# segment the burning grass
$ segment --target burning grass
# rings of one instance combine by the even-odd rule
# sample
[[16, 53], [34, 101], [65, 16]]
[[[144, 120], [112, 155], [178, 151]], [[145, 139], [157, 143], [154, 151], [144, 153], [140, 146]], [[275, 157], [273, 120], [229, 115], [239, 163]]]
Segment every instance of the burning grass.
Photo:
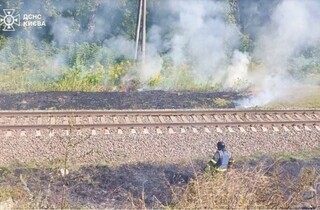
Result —
[[266, 107], [274, 109], [279, 108], [320, 108], [320, 86], [310, 86], [312, 85], [308, 86], [301, 87], [291, 91], [291, 93], [279, 99], [273, 101], [267, 104]]

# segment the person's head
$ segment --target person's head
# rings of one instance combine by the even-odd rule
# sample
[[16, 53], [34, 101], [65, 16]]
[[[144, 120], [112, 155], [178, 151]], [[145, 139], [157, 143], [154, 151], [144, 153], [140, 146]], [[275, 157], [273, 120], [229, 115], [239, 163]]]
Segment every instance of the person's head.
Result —
[[218, 151], [219, 150], [224, 150], [225, 148], [225, 143], [223, 141], [219, 141], [217, 144]]

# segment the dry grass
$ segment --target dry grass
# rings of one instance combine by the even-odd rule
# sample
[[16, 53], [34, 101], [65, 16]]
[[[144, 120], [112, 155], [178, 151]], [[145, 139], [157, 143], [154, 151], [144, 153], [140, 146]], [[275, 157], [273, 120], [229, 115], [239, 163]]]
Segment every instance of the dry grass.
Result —
[[[212, 174], [203, 174], [199, 175], [188, 184], [184, 193], [178, 203], [170, 207], [174, 209], [218, 209], [263, 209], [286, 208], [290, 208], [301, 205], [305, 201], [302, 196], [305, 191], [319, 184], [319, 172], [312, 168], [301, 169], [298, 180], [285, 176], [284, 178], [280, 168], [274, 164], [269, 167], [257, 166], [253, 168], [247, 167], [236, 169], [232, 169], [225, 173]], [[312, 201], [308, 201], [311, 206], [319, 206], [319, 204], [315, 197]]]
[[293, 89], [292, 89], [291, 93], [288, 93], [287, 95], [280, 98], [266, 105], [266, 108], [274, 109], [281, 108], [319, 108], [320, 106], [320, 87], [318, 86], [311, 86], [313, 85], [307, 86], [306, 84], [306, 86]]
[[[14, 208], [26, 209], [33, 208], [64, 208], [81, 207], [80, 203], [69, 203], [70, 189], [74, 187], [71, 183], [76, 185], [83, 184], [89, 188], [80, 188], [89, 192], [84, 199], [90, 200], [102, 190], [119, 189], [123, 186], [122, 190], [116, 196], [125, 196], [120, 199], [129, 201], [127, 209], [136, 209], [162, 208], [169, 209], [248, 209], [259, 209], [292, 208], [301, 207], [301, 204], [306, 203], [310, 206], [319, 206], [319, 192], [313, 189], [320, 189], [320, 170], [319, 165], [311, 159], [306, 162], [292, 162], [282, 159], [273, 160], [272, 158], [248, 160], [242, 163], [237, 163], [227, 173], [206, 174], [194, 168], [195, 175], [186, 183], [180, 184], [176, 182], [171, 183], [166, 178], [159, 175], [161, 171], [158, 167], [146, 166], [143, 171], [137, 166], [119, 169], [116, 174], [123, 177], [119, 185], [118, 176], [107, 177], [111, 170], [99, 170], [87, 168], [86, 170], [71, 173], [71, 176], [62, 177], [49, 169], [26, 170], [18, 177], [14, 174], [18, 171], [2, 168], [0, 179], [0, 210], [2, 201], [14, 200]], [[150, 189], [157, 188], [165, 189], [170, 186], [168, 198], [170, 205], [164, 203], [164, 198], [158, 200]], [[141, 188], [139, 178], [135, 181], [131, 181], [137, 173], [141, 175], [142, 171], [150, 173]], [[152, 180], [152, 187], [143, 185], [154, 175], [158, 175], [158, 179]], [[311, 192], [315, 191], [316, 196], [311, 199], [304, 198], [306, 192]], [[99, 188], [97, 184], [105, 183], [109, 186], [115, 184], [114, 188]], [[152, 203], [145, 202], [151, 198], [154, 198]], [[3, 183], [16, 183], [10, 186]], [[121, 208], [123, 204], [112, 208]], [[174, 172], [178, 174], [178, 167]], [[128, 190], [130, 186], [135, 190]], [[86, 209], [90, 206], [81, 206]], [[97, 180], [99, 177], [105, 180]], [[115, 179], [113, 183], [109, 179]], [[48, 180], [43, 182], [39, 179]]]

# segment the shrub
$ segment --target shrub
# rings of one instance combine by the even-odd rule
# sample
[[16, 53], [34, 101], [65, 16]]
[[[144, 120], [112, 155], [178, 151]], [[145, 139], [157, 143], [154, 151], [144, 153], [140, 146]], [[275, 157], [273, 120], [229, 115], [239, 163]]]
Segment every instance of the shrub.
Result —
[[56, 89], [60, 91], [95, 91], [100, 90], [103, 85], [103, 80], [105, 76], [104, 69], [102, 65], [98, 63], [96, 66], [91, 66], [90, 69], [86, 70], [87, 71], [81, 70], [85, 68], [79, 68], [75, 67], [70, 69], [66, 69], [65, 73], [64, 73], [59, 81], [57, 81], [56, 85]]
[[220, 108], [227, 107], [232, 103], [229, 101], [229, 100], [221, 98], [215, 98], [213, 101], [214, 105]]
[[127, 60], [124, 60], [120, 62], [115, 64], [110, 64], [108, 68], [107, 78], [108, 80], [108, 85], [111, 86], [118, 86], [118, 88], [121, 84], [121, 80], [129, 71], [133, 66], [131, 61]]

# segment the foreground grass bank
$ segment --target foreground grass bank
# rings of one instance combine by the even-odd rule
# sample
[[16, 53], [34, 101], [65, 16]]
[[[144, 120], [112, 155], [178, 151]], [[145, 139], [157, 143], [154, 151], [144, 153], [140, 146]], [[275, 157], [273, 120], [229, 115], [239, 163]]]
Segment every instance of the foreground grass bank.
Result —
[[320, 149], [316, 148], [310, 152], [304, 152], [288, 154], [276, 154], [272, 156], [257, 156], [239, 160], [235, 164], [226, 174], [204, 174], [201, 169], [206, 162], [200, 160], [182, 164], [150, 163], [139, 163], [116, 166], [102, 165], [91, 165], [72, 168], [64, 171], [63, 164], [37, 166], [32, 164], [0, 167], [0, 205], [9, 205], [10, 207], [26, 209], [33, 208], [134, 208], [138, 209], [151, 208], [185, 209], [190, 208], [194, 209], [241, 208], [286, 208], [319, 207], [320, 173], [320, 161], [319, 157]]

